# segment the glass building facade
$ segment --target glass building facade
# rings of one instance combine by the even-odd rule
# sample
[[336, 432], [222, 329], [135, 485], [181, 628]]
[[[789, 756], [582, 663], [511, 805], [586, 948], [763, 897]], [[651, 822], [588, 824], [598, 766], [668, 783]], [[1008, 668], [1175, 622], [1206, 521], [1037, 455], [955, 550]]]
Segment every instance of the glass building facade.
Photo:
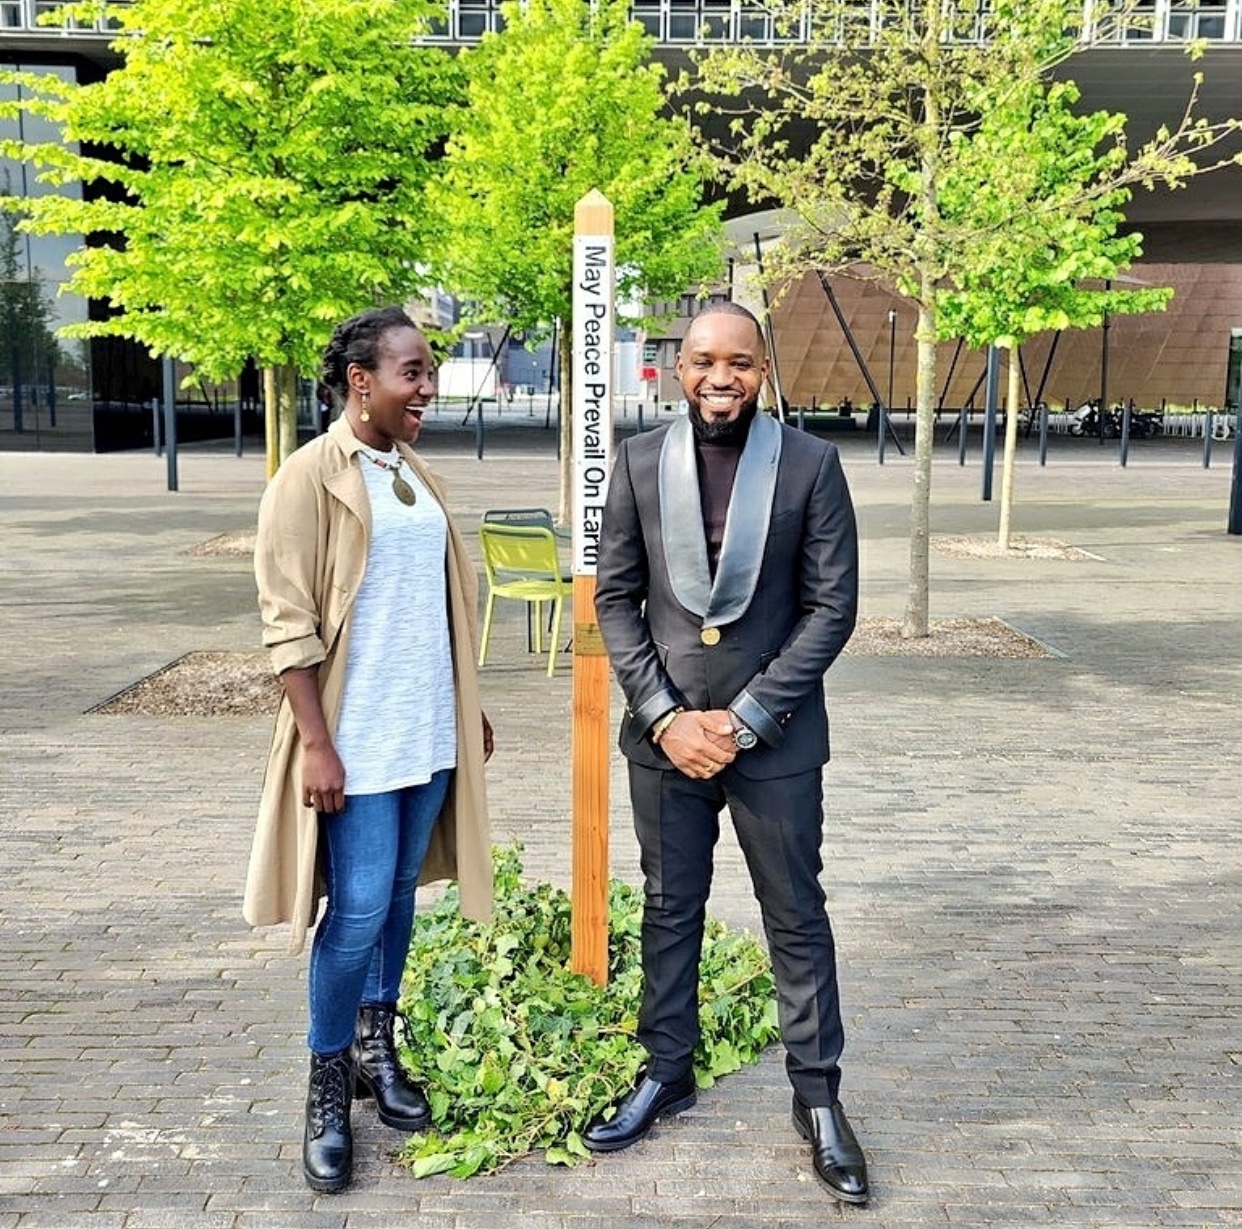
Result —
[[[91, 354], [88, 343], [60, 338], [59, 328], [86, 319], [89, 305], [80, 297], [62, 293], [68, 255], [80, 245], [74, 237], [30, 236], [19, 229], [21, 209], [0, 210], [0, 448], [68, 449], [93, 447]], [[49, 190], [36, 182], [31, 168], [16, 160], [0, 158], [0, 193], [15, 198], [29, 198]], [[37, 141], [54, 140], [55, 132], [36, 116], [22, 113], [14, 120], [0, 120], [0, 132], [6, 137]], [[74, 79], [74, 67], [18, 64], [17, 68], [34, 70]], [[0, 85], [0, 97], [13, 98], [18, 87]]]

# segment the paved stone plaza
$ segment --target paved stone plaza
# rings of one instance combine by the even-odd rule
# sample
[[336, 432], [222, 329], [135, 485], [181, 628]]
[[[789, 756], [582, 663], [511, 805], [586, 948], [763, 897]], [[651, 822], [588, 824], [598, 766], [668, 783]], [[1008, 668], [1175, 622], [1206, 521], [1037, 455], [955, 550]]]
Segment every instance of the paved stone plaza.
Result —
[[[282, 932], [250, 932], [239, 915], [242, 881], [270, 719], [102, 716], [89, 708], [190, 650], [256, 648], [259, 628], [247, 559], [182, 554], [213, 535], [251, 527], [264, 475], [261, 455], [201, 446], [182, 450], [179, 493], [165, 490], [165, 462], [149, 455], [0, 455], [0, 792], [0, 1229], [784, 1229], [849, 1221], [876, 1229], [1207, 1226], [1242, 1223], [1242, 803], [1242, 539], [1226, 536], [1228, 448], [1205, 470], [1195, 449], [1137, 445], [1124, 471], [1112, 451], [1086, 446], [1019, 468], [1016, 531], [1059, 539], [1090, 553], [1084, 561], [932, 558], [933, 616], [998, 616], [1056, 651], [1048, 659], [844, 657], [829, 674], [835, 758], [827, 773], [826, 880], [839, 947], [848, 1039], [843, 1096], [871, 1163], [873, 1202], [865, 1209], [839, 1207], [810, 1178], [809, 1153], [792, 1132], [780, 1050], [700, 1096], [698, 1105], [631, 1150], [564, 1171], [533, 1157], [490, 1177], [416, 1181], [390, 1159], [397, 1135], [356, 1111], [357, 1181], [344, 1195], [314, 1196], [300, 1175], [305, 958], [286, 958]], [[483, 688], [499, 744], [489, 774], [496, 840], [523, 840], [530, 873], [569, 886], [569, 655], [553, 681], [526, 647], [522, 612], [504, 603]], [[555, 440], [539, 427], [493, 433], [480, 463], [469, 431], [446, 419], [429, 425], [424, 452], [447, 480], [469, 540], [484, 508], [555, 503]], [[844, 449], [863, 534], [864, 615], [900, 615], [905, 597], [910, 462], [852, 439]], [[952, 452], [935, 461], [934, 532], [993, 535], [997, 506], [981, 503], [977, 453], [963, 469]], [[758, 916], [731, 833], [723, 838], [712, 911], [731, 924], [755, 928]], [[637, 879], [619, 756], [613, 758], [612, 863], [616, 876]]]

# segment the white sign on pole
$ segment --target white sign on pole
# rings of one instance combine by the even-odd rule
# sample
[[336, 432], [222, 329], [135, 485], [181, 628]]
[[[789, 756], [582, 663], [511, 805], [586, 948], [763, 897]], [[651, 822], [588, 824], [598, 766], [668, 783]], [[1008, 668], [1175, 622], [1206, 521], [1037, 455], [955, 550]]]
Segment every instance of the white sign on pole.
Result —
[[613, 350], [615, 265], [612, 235], [575, 235], [573, 249], [572, 362], [573, 532], [572, 536], [573, 574], [595, 576], [602, 516], [612, 458], [612, 407], [614, 376]]

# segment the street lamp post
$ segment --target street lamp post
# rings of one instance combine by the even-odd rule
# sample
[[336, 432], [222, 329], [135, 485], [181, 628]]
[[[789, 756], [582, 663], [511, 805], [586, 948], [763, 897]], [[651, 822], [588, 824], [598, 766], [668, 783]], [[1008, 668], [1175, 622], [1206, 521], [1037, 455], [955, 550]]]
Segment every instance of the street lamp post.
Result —
[[888, 315], [890, 338], [888, 373], [887, 408], [891, 410], [893, 402], [894, 380], [895, 332], [897, 313], [895, 309], [889, 308]]
[[890, 308], [887, 313], [889, 326], [888, 386], [886, 404], [880, 406], [877, 418], [877, 460], [879, 464], [884, 464], [886, 438], [888, 423], [888, 414], [892, 404], [894, 377], [895, 331], [897, 313], [895, 309]]

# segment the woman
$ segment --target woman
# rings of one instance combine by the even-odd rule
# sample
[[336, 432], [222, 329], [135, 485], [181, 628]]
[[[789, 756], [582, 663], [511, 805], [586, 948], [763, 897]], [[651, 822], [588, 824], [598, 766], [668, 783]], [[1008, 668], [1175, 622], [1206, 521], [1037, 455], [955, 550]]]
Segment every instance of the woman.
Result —
[[477, 581], [460, 537], [449, 522], [437, 484], [411, 448], [435, 388], [435, 362], [425, 338], [400, 307], [367, 310], [339, 325], [325, 353], [322, 379], [342, 411], [330, 429], [289, 457], [269, 485], [260, 505], [255, 558], [264, 641], [285, 690], [271, 747], [246, 888], [244, 915], [251, 924], [292, 923], [291, 952], [300, 951], [321, 895], [328, 901], [313, 940], [309, 972], [310, 1072], [303, 1151], [305, 1180], [316, 1191], [337, 1191], [349, 1184], [352, 1169], [351, 1102], [354, 1094], [375, 1097], [380, 1120], [401, 1130], [423, 1130], [430, 1118], [427, 1100], [398, 1063], [394, 1045], [396, 1005], [410, 939], [416, 883], [456, 877], [466, 915], [487, 917], [493, 886], [482, 766], [492, 751], [492, 731], [480, 707], [477, 679]]

